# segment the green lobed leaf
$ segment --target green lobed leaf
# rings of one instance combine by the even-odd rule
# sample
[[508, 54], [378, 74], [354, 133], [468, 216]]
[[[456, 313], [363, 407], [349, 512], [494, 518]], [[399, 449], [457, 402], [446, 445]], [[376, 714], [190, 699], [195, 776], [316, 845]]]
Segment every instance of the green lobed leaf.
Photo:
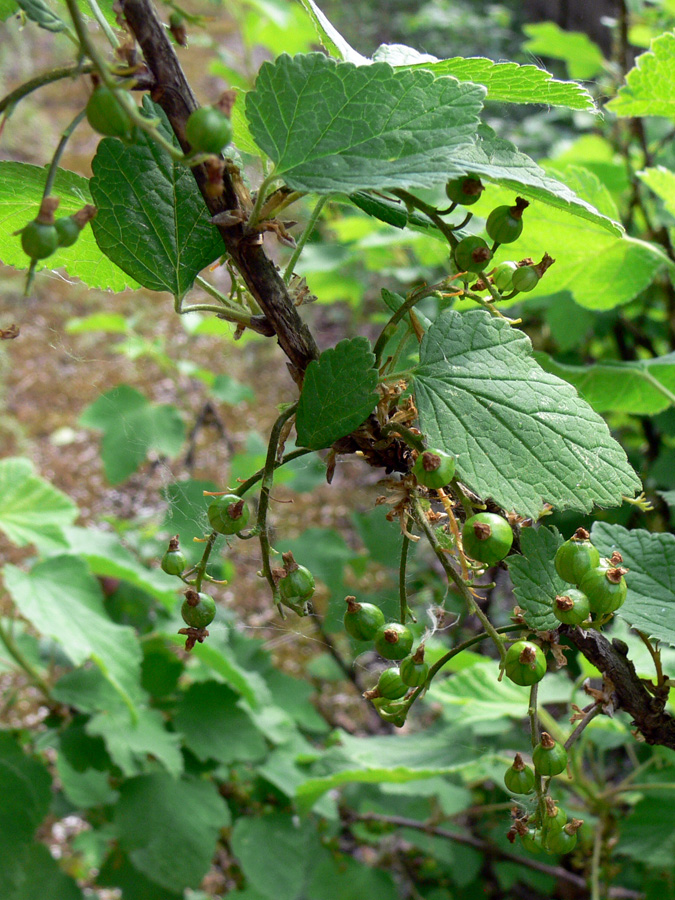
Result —
[[675, 403], [675, 352], [662, 357], [625, 362], [611, 360], [586, 366], [580, 366], [561, 363], [544, 353], [535, 354], [538, 363], [547, 371], [556, 375], [576, 387], [582, 397], [598, 412], [616, 411], [636, 415], [653, 415], [666, 409]]
[[348, 434], [363, 422], [372, 411], [377, 403], [378, 395], [375, 389], [378, 381], [378, 373], [374, 366], [375, 358], [368, 340], [362, 336], [340, 341], [335, 347], [323, 352], [318, 360], [313, 360], [307, 368], [296, 415], [296, 426], [299, 445], [315, 449], [327, 448], [336, 440]]
[[51, 800], [51, 776], [43, 764], [25, 752], [13, 736], [8, 731], [0, 731], [0, 795], [2, 799], [0, 806], [0, 833], [2, 837], [0, 844], [0, 896], [10, 898], [26, 876], [25, 868], [34, 833], [48, 812]]
[[111, 484], [119, 483], [135, 472], [146, 459], [149, 451], [153, 450], [174, 457], [180, 450], [185, 437], [185, 427], [178, 410], [173, 406], [151, 404], [144, 395], [132, 387], [122, 384], [100, 395], [80, 416], [80, 425], [103, 431], [101, 454], [107, 478]]
[[3, 21], [18, 12], [20, 8], [18, 4], [17, 0], [0, 0], [0, 21]]
[[526, 23], [522, 29], [529, 39], [522, 46], [522, 50], [538, 57], [542, 56], [563, 60], [567, 65], [570, 76], [575, 79], [588, 80], [602, 73], [607, 66], [600, 47], [583, 32], [564, 30], [554, 22], [541, 22], [539, 23]]
[[[518, 150], [514, 144], [497, 136], [488, 125], [480, 125], [477, 131], [473, 145], [460, 147], [455, 156], [455, 165], [463, 165], [463, 172], [476, 174], [494, 183], [518, 193], [528, 199], [541, 202], [585, 220], [576, 227], [586, 229], [588, 221], [618, 237], [623, 231], [621, 225], [598, 212], [592, 204], [581, 198], [565, 184], [547, 173], [528, 156]], [[529, 240], [534, 232], [532, 228], [528, 229], [529, 209], [525, 215], [525, 237]], [[495, 200], [491, 192], [486, 192], [485, 202]], [[566, 216], [563, 221], [575, 221]], [[514, 245], [509, 244], [509, 251], [513, 251]]]
[[158, 600], [169, 610], [174, 610], [176, 603], [176, 591], [179, 584], [173, 576], [166, 575], [160, 568], [151, 569], [143, 565], [135, 555], [124, 546], [117, 535], [89, 528], [69, 527], [64, 532], [70, 550], [87, 561], [92, 572], [97, 576], [121, 579], [143, 590]]
[[569, 585], [558, 576], [553, 563], [554, 557], [558, 547], [563, 543], [562, 538], [556, 528], [541, 527], [537, 528], [529, 527], [521, 529], [520, 540], [522, 555], [512, 554], [506, 561], [514, 588], [514, 592], [518, 605], [523, 609], [526, 623], [535, 630], [542, 631], [555, 629], [559, 623], [552, 611], [552, 606], [556, 596], [567, 589]]
[[147, 878], [144, 874], [132, 865], [127, 854], [124, 853], [114, 844], [109, 854], [103, 862], [96, 880], [96, 886], [109, 887], [122, 892], [123, 900], [185, 900], [186, 894], [178, 888], [179, 892], [170, 891]]
[[127, 853], [132, 864], [151, 881], [171, 891], [180, 891], [188, 887], [197, 888], [210, 865], [216, 848], [216, 842], [220, 829], [230, 826], [231, 819], [230, 812], [214, 785], [208, 782], [189, 779], [177, 780], [164, 773], [152, 773], [125, 781], [120, 788], [120, 799], [114, 810], [114, 825], [121, 849]]
[[147, 699], [138, 682], [134, 686], [134, 699], [137, 705], [131, 708], [111, 686], [99, 670], [92, 668], [80, 668], [62, 675], [53, 690], [55, 698], [92, 716], [86, 725], [86, 733], [93, 738], [103, 738], [107, 752], [116, 766], [127, 776], [131, 777], [144, 772], [150, 767], [156, 769], [159, 763], [172, 775], [179, 776], [183, 769], [183, 760], [180, 750], [180, 735], [167, 731], [161, 711], [144, 706]]
[[[524, 232], [517, 241], [499, 249], [497, 260], [508, 258], [516, 260], [529, 256], [538, 262], [546, 252], [555, 259], [555, 264], [527, 297], [532, 298], [568, 291], [579, 306], [597, 310], [610, 309], [628, 302], [649, 286], [659, 270], [666, 266], [674, 273], [675, 268], [658, 246], [625, 235], [618, 231], [608, 235], [603, 223], [587, 221], [541, 203], [533, 203], [524, 213]], [[578, 167], [570, 167], [563, 176], [583, 196], [606, 203], [606, 193], [596, 175]], [[478, 215], [486, 216], [494, 206], [503, 203], [510, 205], [514, 203], [514, 191], [491, 191], [473, 207]], [[523, 301], [521, 295], [501, 306]]]
[[[672, 871], [672, 861], [675, 854], [675, 805], [671, 800], [672, 795], [668, 792], [668, 801], [665, 794], [646, 796], [637, 804], [630, 814], [622, 823], [619, 842], [615, 850], [619, 855], [627, 856], [645, 865]], [[654, 896], [663, 896], [662, 892]]]
[[428, 54], [422, 54], [412, 48], [400, 44], [388, 45], [380, 45], [373, 55], [373, 60], [387, 62], [394, 67], [425, 68], [437, 76], [450, 75], [461, 81], [482, 84], [487, 90], [486, 101], [514, 103], [541, 104], [551, 107], [555, 106], [596, 112], [595, 102], [586, 88], [576, 82], [556, 80], [551, 73], [534, 65], [520, 65], [514, 62], [498, 62], [482, 57], [438, 59]]
[[628, 590], [626, 601], [617, 612], [630, 626], [644, 632], [649, 637], [675, 646], [675, 571], [673, 567], [675, 556], [675, 535], [667, 533], [650, 533], [642, 529], [628, 530], [618, 525], [596, 522], [592, 528], [591, 539], [603, 556], [609, 557], [617, 549], [623, 557], [624, 564], [629, 570], [626, 579]]
[[83, 900], [83, 895], [81, 890], [74, 879], [61, 870], [57, 860], [53, 858], [47, 846], [40, 843], [35, 843], [30, 847], [27, 857], [23, 860], [22, 873], [22, 882], [17, 892], [12, 894], [7, 900], [71, 900]]
[[649, 51], [638, 56], [632, 69], [627, 73], [625, 83], [619, 90], [616, 97], [607, 104], [607, 108], [618, 116], [623, 117], [660, 116], [675, 118], [675, 34], [668, 32], [653, 40]]
[[400, 895], [391, 873], [371, 866], [349, 856], [336, 858], [332, 855], [325, 854], [322, 858], [313, 862], [311, 878], [308, 894], [314, 900], [363, 900], [363, 898], [377, 898], [377, 900], [398, 900]]
[[[20, 162], [0, 161], [0, 261], [20, 269], [28, 268], [29, 260], [21, 248], [20, 237], [12, 232], [22, 228], [35, 217], [39, 209], [47, 173], [45, 168]], [[64, 268], [69, 276], [77, 277], [90, 287], [119, 292], [138, 285], [102, 253], [97, 244], [91, 226], [87, 226], [82, 231], [76, 243], [68, 248], [61, 248], [49, 257], [37, 262], [37, 270]], [[51, 194], [61, 199], [56, 216], [71, 215], [92, 201], [88, 181], [85, 177], [63, 169], [58, 169]]]
[[[210, 217], [190, 169], [177, 163], [145, 133], [140, 133], [133, 144], [126, 144], [115, 138], [106, 138], [99, 143], [92, 165], [91, 194], [99, 212], [92, 224], [96, 240], [103, 252], [141, 285], [152, 290], [171, 292], [174, 296], [183, 297], [192, 286], [197, 275], [224, 252], [221, 238]], [[167, 140], [174, 140], [172, 131], [162, 110], [146, 97], [144, 101], [144, 112], [160, 119], [159, 130]]]
[[675, 173], [668, 169], [662, 166], [647, 168], [637, 174], [640, 180], [650, 188], [662, 201], [666, 210], [671, 216], [675, 216]]
[[85, 563], [77, 557], [64, 555], [53, 557], [36, 565], [27, 573], [8, 563], [3, 570], [5, 584], [18, 610], [41, 634], [51, 637], [60, 644], [76, 666], [92, 659], [130, 710], [134, 710], [138, 693], [141, 653], [132, 629], [112, 622], [105, 612], [100, 585], [94, 576], [90, 574]]
[[184, 744], [202, 761], [214, 760], [224, 765], [240, 762], [252, 763], [261, 761], [267, 753], [266, 741], [245, 710], [237, 705], [239, 698], [237, 694], [225, 685], [214, 681], [205, 681], [191, 685], [183, 695], [177, 707], [175, 718], [176, 728], [182, 733]]
[[449, 744], [446, 732], [427, 732], [412, 735], [394, 736], [380, 736], [364, 738], [340, 734], [340, 747], [334, 747], [326, 752], [296, 791], [296, 799], [302, 809], [309, 809], [325, 792], [349, 783], [400, 783], [457, 772], [473, 761], [474, 754], [469, 741], [463, 742], [460, 732], [455, 735], [456, 740]]
[[538, 519], [546, 502], [555, 508], [588, 511], [594, 506], [620, 506], [623, 494], [633, 496], [641, 486], [620, 445], [612, 438], [605, 423], [569, 385], [545, 371], [533, 360], [530, 340], [503, 319], [495, 319], [482, 309], [462, 314], [451, 310], [441, 313], [423, 339], [420, 349], [420, 364], [414, 374], [414, 386], [421, 427], [431, 444], [457, 456], [458, 477], [484, 498], [492, 497], [501, 507]]
[[65, 548], [63, 528], [73, 523], [78, 514], [77, 506], [63, 493], [35, 474], [32, 462], [25, 458], [13, 457], [0, 460], [0, 528], [13, 543], [21, 547], [34, 543], [39, 548]]
[[358, 67], [350, 63], [334, 61], [319, 52], [291, 57], [284, 54], [273, 63], [263, 63], [254, 90], [246, 95], [246, 113], [253, 138], [275, 163], [275, 173], [295, 190], [327, 193], [401, 187], [429, 187], [445, 181], [450, 173], [460, 173], [455, 160], [459, 149], [468, 144], [477, 127], [485, 88], [448, 77], [436, 78], [425, 70], [396, 72], [386, 63]]
[[[312, 867], [318, 849], [315, 845], [315, 831], [310, 821], [294, 822], [293, 816], [278, 812], [268, 816], [240, 818], [235, 823], [232, 838], [232, 849], [242, 868], [248, 883], [265, 897], [271, 900], [299, 900], [304, 894], [303, 888], [309, 871]], [[274, 852], [266, 854], [265, 865], [259, 864], [262, 847], [274, 848]]]
[[119, 796], [109, 785], [109, 773], [92, 769], [80, 772], [74, 769], [63, 754], [59, 754], [56, 759], [56, 770], [63, 792], [70, 803], [81, 809], [114, 804]]

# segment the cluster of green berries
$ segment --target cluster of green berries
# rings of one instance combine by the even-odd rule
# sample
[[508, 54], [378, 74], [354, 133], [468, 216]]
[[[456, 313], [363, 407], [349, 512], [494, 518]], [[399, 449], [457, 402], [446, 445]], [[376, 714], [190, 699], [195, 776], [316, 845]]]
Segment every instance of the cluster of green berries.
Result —
[[594, 621], [603, 619], [620, 608], [626, 599], [627, 587], [624, 576], [628, 570], [621, 565], [623, 558], [617, 551], [608, 559], [601, 559], [599, 552], [591, 542], [589, 533], [580, 527], [572, 537], [558, 548], [554, 561], [556, 571], [562, 579], [575, 586], [555, 598], [553, 611], [560, 622], [570, 625], [580, 625], [590, 618]]
[[343, 620], [345, 629], [350, 636], [359, 641], [372, 641], [377, 652], [387, 660], [400, 661], [400, 665], [390, 667], [382, 672], [374, 689], [363, 695], [372, 700], [382, 718], [397, 725], [403, 725], [408, 707], [404, 704], [397, 706], [396, 702], [405, 696], [411, 688], [423, 686], [428, 681], [429, 667], [424, 658], [424, 646], [420, 645], [413, 654], [412, 650], [414, 638], [409, 628], [398, 622], [387, 622], [381, 609], [374, 604], [357, 602], [355, 597], [349, 595], [346, 599], [347, 607]]
[[[486, 233], [493, 243], [491, 248], [485, 239], [476, 235], [470, 235], [460, 240], [453, 252], [454, 261], [460, 271], [479, 275], [485, 271], [499, 245], [516, 242], [523, 232], [523, 212], [530, 205], [527, 200], [517, 197], [513, 206], [501, 205], [491, 211], [486, 221]], [[492, 281], [501, 293], [526, 292], [533, 290], [552, 261], [549, 257], [545, 257], [537, 266], [530, 259], [519, 263], [511, 261], [502, 262], [491, 273]], [[446, 185], [445, 192], [454, 205], [471, 206], [479, 199], [484, 187], [477, 175], [467, 175], [449, 181]]]
[[[134, 103], [131, 93], [120, 88], [112, 90], [104, 85], [97, 85], [89, 99], [85, 111], [88, 122], [95, 131], [103, 136], [116, 137], [126, 140], [132, 139], [133, 130], [129, 110]], [[193, 151], [203, 153], [218, 154], [231, 142], [233, 130], [230, 118], [224, 111], [223, 105], [220, 101], [217, 105], [200, 107], [191, 113], [186, 123], [186, 137]]]
[[[532, 822], [528, 815], [516, 820], [510, 834], [513, 840], [519, 835], [523, 846], [528, 850], [535, 853], [541, 850], [553, 854], [565, 854], [571, 852], [577, 844], [577, 833], [583, 824], [583, 820], [575, 819], [569, 821], [566, 812], [557, 806], [552, 797], [546, 796], [543, 813], [538, 811]], [[516, 755], [514, 768], [519, 760], [520, 765], [524, 765], [520, 756]]]
[[58, 198], [47, 197], [42, 200], [39, 212], [35, 219], [27, 223], [19, 232], [23, 251], [34, 261], [44, 259], [52, 255], [57, 249], [70, 247], [76, 242], [82, 229], [96, 214], [96, 208], [91, 205], [87, 205], [73, 215], [55, 219], [54, 213], [59, 203]]
[[[185, 594], [185, 599], [181, 608], [181, 615], [188, 628], [201, 632], [213, 621], [216, 611], [215, 603], [212, 597], [205, 593], [189, 588]], [[185, 556], [180, 549], [178, 534], [170, 539], [167, 551], [163, 555], [160, 565], [163, 571], [170, 575], [180, 577], [186, 571], [187, 563]], [[203, 639], [203, 634], [198, 639]]]
[[[513, 541], [513, 532], [507, 521], [497, 514], [484, 512], [472, 516], [465, 522], [462, 533], [464, 550], [473, 559], [488, 565], [493, 565], [505, 558], [511, 548]], [[456, 464], [455, 457], [440, 449], [428, 449], [419, 454], [412, 468], [412, 473], [419, 484], [430, 489], [438, 490], [446, 486], [454, 477]]]

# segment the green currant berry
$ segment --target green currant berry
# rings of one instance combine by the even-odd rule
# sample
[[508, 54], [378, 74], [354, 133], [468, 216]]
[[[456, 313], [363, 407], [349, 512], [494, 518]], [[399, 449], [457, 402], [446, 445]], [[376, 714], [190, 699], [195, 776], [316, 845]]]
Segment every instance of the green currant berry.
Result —
[[382, 625], [377, 631], [374, 637], [375, 648], [381, 656], [387, 659], [396, 660], [402, 659], [409, 654], [413, 644], [413, 637], [412, 633], [406, 626], [399, 623], [394, 622]]
[[21, 243], [23, 251], [32, 259], [42, 259], [52, 255], [57, 248], [58, 244], [58, 233], [54, 225], [50, 225], [42, 224], [35, 219], [26, 225], [21, 232]]
[[371, 603], [357, 603], [354, 597], [346, 597], [348, 607], [343, 619], [345, 629], [350, 636], [359, 641], [368, 641], [373, 639], [379, 628], [385, 625], [385, 618], [380, 608]]
[[455, 457], [438, 449], [430, 449], [422, 452], [418, 457], [413, 467], [412, 471], [418, 482], [426, 487], [433, 489], [441, 488], [448, 484], [455, 474]]
[[392, 667], [383, 671], [378, 679], [377, 690], [381, 697], [391, 700], [401, 699], [408, 691], [408, 685], [404, 683], [400, 676], [399, 671], [396, 667]]
[[299, 565], [296, 568], [290, 571], [280, 579], [278, 585], [281, 596], [286, 600], [297, 599], [301, 601], [306, 601], [310, 599], [314, 593], [315, 589], [315, 580], [310, 570], [303, 566]]
[[540, 276], [534, 266], [527, 266], [517, 267], [512, 276], [512, 285], [514, 290], [521, 292], [528, 292], [534, 289], [540, 280]]
[[218, 154], [232, 139], [233, 130], [231, 120], [219, 108], [212, 106], [206, 106], [194, 110], [190, 115], [187, 121], [185, 130], [187, 139], [194, 151]]
[[624, 575], [627, 569], [616, 566], [606, 566], [600, 565], [586, 573], [580, 584], [580, 589], [588, 596], [591, 612], [597, 616], [601, 616], [615, 611], [621, 607], [626, 599], [627, 587]]
[[557, 572], [562, 579], [572, 584], [578, 585], [587, 572], [599, 565], [600, 556], [598, 551], [591, 542], [589, 532], [580, 527], [571, 538], [560, 546], [556, 552], [554, 563]]
[[468, 175], [449, 180], [446, 184], [445, 189], [448, 199], [455, 203], [465, 206], [473, 205], [479, 199], [484, 187], [480, 180], [477, 176]]
[[492, 253], [484, 239], [478, 236], [469, 236], [462, 239], [458, 244], [454, 251], [454, 256], [455, 262], [461, 271], [478, 273], [483, 271], [492, 257]]
[[571, 832], [567, 830], [568, 825], [558, 830], [553, 831], [546, 836], [545, 843], [546, 848], [552, 853], [559, 854], [565, 854], [570, 852], [575, 848], [577, 841], [577, 835], [576, 831]]
[[524, 641], [517, 641], [507, 651], [504, 669], [510, 680], [519, 685], [531, 685], [540, 681], [546, 673], [546, 661], [545, 656], [541, 648], [532, 642]]
[[523, 847], [531, 853], [538, 853], [543, 849], [542, 847], [540, 835], [534, 830], [530, 830], [525, 834], [520, 836]]
[[542, 732], [541, 739], [533, 751], [533, 760], [535, 772], [540, 775], [545, 776], [554, 776], [563, 772], [567, 765], [567, 752], [564, 746], [554, 741], [547, 732]]
[[234, 494], [226, 494], [215, 498], [210, 504], [207, 513], [209, 521], [213, 530], [221, 534], [229, 535], [238, 533], [246, 527], [250, 515], [249, 510], [242, 498]]
[[378, 713], [382, 719], [400, 728], [405, 724], [408, 710], [408, 703], [404, 700], [396, 700], [392, 701], [385, 698], [374, 698], [373, 703]]
[[168, 550], [163, 556], [161, 562], [161, 567], [163, 571], [170, 575], [177, 576], [181, 574], [186, 568], [186, 559], [183, 553], [178, 550]]
[[561, 623], [571, 625], [578, 625], [585, 621], [590, 616], [590, 604], [587, 596], [581, 591], [575, 588], [571, 588], [562, 594], [556, 596], [553, 606], [553, 612], [556, 617]]
[[528, 794], [532, 792], [534, 788], [535, 777], [532, 768], [525, 764], [520, 754], [516, 754], [513, 765], [505, 772], [504, 779], [505, 786], [511, 793], [518, 794]]
[[424, 685], [428, 679], [429, 671], [429, 665], [424, 660], [424, 645], [421, 645], [414, 654], [405, 657], [400, 664], [400, 676], [404, 683], [411, 687], [416, 687]]
[[[86, 106], [86, 117], [92, 128], [101, 135], [116, 137], [127, 137], [131, 128], [131, 122], [124, 108], [116, 98], [116, 93], [104, 86], [100, 86], [95, 89]], [[133, 102], [131, 94], [125, 91], [124, 95], [128, 97], [129, 102]]]
[[192, 590], [186, 591], [186, 600], [182, 603], [181, 614], [183, 619], [189, 627], [200, 629], [205, 628], [212, 622], [215, 616], [216, 609], [214, 600], [210, 595]]
[[505, 205], [497, 207], [490, 213], [486, 222], [486, 232], [493, 241], [500, 244], [511, 243], [517, 240], [521, 235], [523, 228], [522, 216], [523, 212], [530, 204], [522, 198], [517, 198], [515, 206], [511, 207]]
[[483, 512], [470, 517], [463, 526], [462, 533], [464, 550], [471, 558], [487, 564], [492, 565], [505, 558], [511, 548], [513, 540], [513, 533], [511, 527], [505, 519], [495, 513]]
[[492, 274], [493, 282], [500, 292], [505, 293], [513, 290], [512, 276], [518, 267], [516, 262], [510, 261], [506, 261], [501, 263], [497, 266]]
[[71, 246], [77, 241], [81, 229], [73, 217], [70, 216], [57, 219], [54, 224], [58, 235], [58, 247], [67, 247]]

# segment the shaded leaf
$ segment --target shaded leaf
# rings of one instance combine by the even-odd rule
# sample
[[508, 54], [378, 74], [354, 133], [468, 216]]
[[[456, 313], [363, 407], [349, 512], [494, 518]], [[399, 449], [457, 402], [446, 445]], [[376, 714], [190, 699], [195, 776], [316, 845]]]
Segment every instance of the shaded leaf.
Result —
[[299, 445], [315, 449], [327, 448], [336, 440], [348, 434], [363, 422], [374, 408], [379, 398], [375, 389], [378, 381], [378, 373], [374, 366], [375, 358], [367, 339], [363, 337], [341, 340], [336, 346], [323, 352], [318, 360], [311, 361], [306, 371], [297, 411], [296, 424]]
[[459, 171], [455, 162], [458, 149], [467, 144], [475, 131], [485, 89], [475, 84], [461, 84], [451, 77], [435, 78], [426, 70], [396, 72], [385, 63], [357, 67], [350, 63], [337, 63], [321, 53], [294, 56], [282, 55], [273, 63], [264, 63], [259, 72], [255, 89], [246, 96], [246, 112], [252, 136], [274, 162], [276, 172], [292, 189], [324, 193], [400, 187], [429, 187], [445, 181], [448, 175]]
[[[225, 251], [218, 231], [210, 221], [210, 216], [189, 167], [177, 163], [145, 133], [139, 133], [133, 144], [126, 144], [115, 138], [106, 138], [100, 142], [92, 164], [91, 194], [99, 213], [92, 223], [96, 240], [104, 253], [141, 285], [152, 290], [171, 292], [174, 296], [183, 297], [192, 286], [197, 275]], [[144, 112], [160, 118], [159, 130], [167, 140], [174, 140], [173, 133], [162, 110], [146, 97], [144, 101]]]
[[528, 625], [535, 630], [542, 631], [556, 628], [559, 624], [551, 608], [556, 596], [567, 589], [569, 585], [560, 578], [555, 569], [553, 560], [558, 547], [563, 543], [562, 538], [555, 528], [542, 527], [537, 528], [529, 527], [521, 529], [520, 540], [522, 555], [513, 554], [506, 560], [514, 587], [514, 592], [518, 605], [525, 611], [524, 618]]
[[641, 181], [649, 187], [663, 202], [665, 209], [670, 215], [675, 217], [675, 173], [668, 169], [662, 166], [647, 168], [637, 174]]
[[541, 22], [537, 23], [526, 23], [523, 27], [523, 31], [530, 38], [522, 46], [523, 50], [537, 57], [542, 56], [563, 60], [567, 65], [570, 76], [575, 79], [588, 80], [604, 71], [606, 64], [601, 49], [583, 32], [564, 30], [554, 22]]
[[57, 860], [53, 858], [48, 848], [40, 843], [35, 843], [30, 848], [27, 856], [23, 862], [23, 877], [21, 885], [16, 893], [11, 895], [11, 900], [34, 900], [38, 898], [42, 900], [83, 900], [83, 894], [74, 879], [61, 870]]
[[179, 412], [174, 406], [151, 404], [144, 395], [132, 387], [122, 384], [100, 395], [80, 416], [80, 425], [103, 431], [101, 454], [107, 478], [111, 484], [120, 483], [139, 468], [151, 450], [174, 457], [180, 450], [185, 437], [185, 427]]
[[653, 415], [675, 404], [675, 352], [662, 357], [625, 362], [611, 360], [586, 366], [570, 365], [558, 362], [546, 354], [535, 354], [537, 361], [545, 370], [554, 374], [576, 387], [582, 397], [598, 412], [616, 411], [637, 415]]
[[620, 506], [624, 493], [631, 496], [640, 489], [640, 482], [627, 461], [623, 448], [612, 438], [604, 421], [564, 382], [540, 368], [533, 358], [529, 339], [502, 319], [495, 319], [482, 310], [461, 314], [453, 310], [441, 313], [425, 336], [420, 347], [420, 364], [413, 377], [421, 426], [431, 444], [457, 456], [457, 470], [462, 481], [485, 498], [491, 497], [502, 507], [538, 519], [545, 502], [559, 509], [590, 510], [593, 505]]
[[625, 603], [616, 613], [631, 626], [644, 632], [647, 636], [675, 646], [675, 571], [673, 567], [675, 556], [675, 535], [667, 533], [650, 533], [642, 529], [628, 530], [618, 525], [596, 522], [592, 530], [591, 539], [602, 555], [608, 557], [617, 549], [623, 556], [624, 564], [629, 570], [626, 579], [628, 591]]
[[53, 11], [43, 0], [17, 0], [18, 5], [29, 19], [33, 21], [45, 30], [56, 33], [64, 31], [72, 32], [67, 23], [57, 15]]
[[92, 659], [129, 709], [134, 710], [138, 698], [141, 652], [132, 629], [112, 622], [105, 613], [100, 585], [95, 577], [89, 573], [85, 563], [77, 557], [64, 555], [53, 557], [36, 565], [27, 573], [12, 565], [5, 565], [3, 572], [5, 584], [18, 610], [41, 634], [51, 637], [60, 644], [76, 666]]
[[0, 460], [0, 528], [13, 543], [21, 547], [33, 543], [39, 548], [66, 548], [62, 528], [72, 524], [77, 517], [79, 511], [73, 501], [46, 481], [36, 475], [32, 462], [25, 458], [14, 457]]
[[120, 788], [120, 799], [114, 811], [114, 823], [120, 847], [126, 852], [134, 866], [150, 880], [171, 891], [182, 890], [187, 887], [197, 888], [210, 865], [214, 854], [219, 830], [230, 825], [230, 812], [214, 785], [205, 781], [183, 779], [176, 780], [166, 774], [154, 773], [125, 781]]

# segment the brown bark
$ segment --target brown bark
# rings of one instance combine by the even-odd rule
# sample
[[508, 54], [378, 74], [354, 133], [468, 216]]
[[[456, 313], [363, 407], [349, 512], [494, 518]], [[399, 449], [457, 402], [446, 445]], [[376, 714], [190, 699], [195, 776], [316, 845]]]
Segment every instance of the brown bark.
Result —
[[[301, 385], [305, 369], [311, 360], [318, 357], [318, 348], [308, 328], [302, 321], [275, 264], [267, 256], [257, 235], [247, 235], [243, 224], [230, 226], [218, 226], [226, 248], [268, 321], [267, 333], [276, 333], [279, 344], [288, 358], [290, 371], [297, 384]], [[141, 49], [147, 65], [155, 80], [153, 98], [163, 109], [183, 150], [189, 150], [185, 135], [185, 125], [188, 117], [198, 104], [184, 74], [167, 33], [159, 19], [150, 0], [122, 0], [121, 4], [125, 18]], [[229, 210], [240, 210], [241, 206], [231, 177], [226, 170], [224, 174], [224, 190], [221, 197], [211, 198], [206, 191], [207, 178], [204, 166], [196, 166], [192, 170], [207, 206], [212, 215]], [[257, 330], [264, 328], [265, 324], [259, 321]]]

